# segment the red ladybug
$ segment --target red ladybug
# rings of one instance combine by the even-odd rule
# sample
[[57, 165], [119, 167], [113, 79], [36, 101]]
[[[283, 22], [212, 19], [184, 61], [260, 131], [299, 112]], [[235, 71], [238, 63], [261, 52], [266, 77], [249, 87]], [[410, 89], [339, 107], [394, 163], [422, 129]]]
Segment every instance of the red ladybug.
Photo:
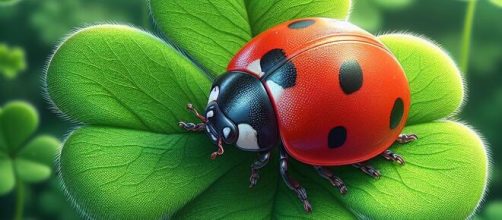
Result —
[[404, 159], [387, 149], [395, 142], [406, 143], [417, 139], [417, 135], [401, 135], [400, 133], [405, 125], [410, 106], [410, 91], [407, 79], [399, 63], [393, 55], [376, 37], [348, 22], [324, 18], [305, 18], [282, 23], [262, 33], [253, 39], [236, 54], [228, 66], [227, 72], [215, 80], [212, 86], [205, 115], [201, 115], [189, 104], [188, 108], [196, 114], [202, 122], [198, 124], [180, 122], [180, 126], [191, 131], [206, 131], [211, 140], [218, 146], [218, 150], [211, 155], [213, 159], [217, 156], [223, 154], [223, 143], [235, 145], [242, 150], [258, 152], [258, 158], [251, 166], [250, 188], [254, 186], [259, 178], [258, 170], [267, 164], [272, 148], [280, 146], [280, 172], [287, 186], [296, 192], [306, 211], [310, 213], [311, 209], [305, 189], [296, 181], [288, 175], [288, 155], [304, 163], [313, 165], [320, 175], [328, 180], [342, 192], [346, 193], [347, 189], [343, 182], [330, 171], [327, 166], [353, 165], [377, 179], [381, 173], [364, 162], [379, 155], [403, 165]]

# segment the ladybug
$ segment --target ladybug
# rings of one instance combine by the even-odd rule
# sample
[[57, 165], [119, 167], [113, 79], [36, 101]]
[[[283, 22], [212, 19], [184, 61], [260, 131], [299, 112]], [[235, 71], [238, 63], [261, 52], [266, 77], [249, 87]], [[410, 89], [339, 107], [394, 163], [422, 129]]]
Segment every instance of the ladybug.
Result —
[[288, 174], [288, 160], [289, 156], [303, 163], [312, 165], [322, 177], [326, 179], [343, 194], [347, 192], [347, 188], [341, 179], [335, 176], [327, 167], [334, 166], [351, 165], [376, 178], [380, 177], [380, 172], [365, 162], [379, 155], [388, 160], [404, 164], [403, 158], [387, 149], [395, 142], [406, 143], [417, 139], [417, 135], [400, 133], [405, 126], [410, 107], [410, 89], [402, 67], [390, 51], [374, 36], [349, 22], [325, 18], [305, 18], [290, 21], [280, 24], [258, 35], [243, 47], [231, 60], [225, 73], [215, 80], [210, 92], [207, 106], [202, 116], [190, 103], [187, 108], [200, 119], [201, 123], [180, 122], [179, 125], [189, 131], [205, 131], [213, 143], [218, 146], [218, 150], [210, 155], [213, 160], [224, 153], [223, 144], [231, 144], [243, 150], [258, 153], [258, 158], [251, 166], [250, 187], [255, 186], [259, 177], [258, 170], [268, 163], [271, 149], [279, 147], [280, 157], [280, 173], [286, 185], [296, 193], [308, 213], [312, 210], [306, 191], [301, 184]]

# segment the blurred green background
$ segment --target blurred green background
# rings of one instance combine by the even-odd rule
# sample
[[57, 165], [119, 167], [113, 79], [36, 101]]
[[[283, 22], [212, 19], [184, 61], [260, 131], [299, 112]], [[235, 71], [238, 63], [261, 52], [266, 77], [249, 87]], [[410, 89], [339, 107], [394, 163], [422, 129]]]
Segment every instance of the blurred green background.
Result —
[[[6, 0], [0, 0], [0, 106], [11, 100], [25, 100], [35, 105], [40, 112], [41, 120], [40, 133], [51, 134], [62, 140], [69, 129], [76, 125], [66, 121], [54, 114], [50, 106], [44, 98], [41, 80], [46, 63], [53, 50], [62, 38], [78, 28], [91, 24], [109, 22], [130, 24], [160, 35], [150, 18], [146, 1], [142, 0], [23, 0], [5, 5]], [[502, 142], [502, 60], [502, 0], [479, 0], [476, 5], [473, 21], [472, 37], [469, 64], [465, 76], [468, 87], [468, 100], [457, 120], [468, 122], [483, 135], [490, 150], [493, 163], [492, 168], [491, 180], [486, 198], [476, 218], [483, 219], [502, 219], [502, 199], [502, 163], [496, 162], [502, 158], [502, 149], [498, 147]], [[464, 21], [470, 1], [450, 0], [354, 0], [351, 21], [376, 34], [400, 31], [410, 32], [432, 39], [448, 51], [458, 63], [461, 63], [462, 39], [464, 27]], [[79, 216], [65, 199], [54, 173], [51, 179], [42, 183], [27, 186], [25, 218], [36, 219], [73, 219]], [[15, 192], [0, 198], [0, 219], [13, 219], [15, 201]]]

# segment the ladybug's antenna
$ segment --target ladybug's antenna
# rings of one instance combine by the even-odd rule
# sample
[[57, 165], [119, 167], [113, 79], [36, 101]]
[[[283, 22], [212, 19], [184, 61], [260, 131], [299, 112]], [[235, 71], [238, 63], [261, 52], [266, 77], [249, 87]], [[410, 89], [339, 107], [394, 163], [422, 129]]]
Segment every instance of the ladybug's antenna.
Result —
[[184, 122], [182, 121], [178, 123], [178, 125], [188, 131], [198, 132], [202, 131], [206, 128], [206, 124], [208, 120], [195, 109], [191, 103], [188, 103], [186, 107], [189, 111], [193, 112], [197, 118], [199, 118], [202, 122], [197, 124], [189, 122]]
[[216, 159], [216, 157], [220, 156], [224, 153], [224, 149], [222, 143], [222, 139], [220, 138], [219, 137], [217, 142], [218, 148], [219, 149], [211, 154], [211, 158], [212, 160]]
[[198, 124], [187, 122], [179, 122], [178, 125], [182, 128], [183, 128], [188, 131], [197, 132], [203, 131], [205, 128], [205, 123], [198, 123]]
[[193, 106], [193, 104], [189, 103], [188, 103], [186, 108], [190, 111], [193, 112], [196, 116], [198, 118], [204, 123], [207, 123], [207, 119], [203, 116], [199, 114], [199, 113]]

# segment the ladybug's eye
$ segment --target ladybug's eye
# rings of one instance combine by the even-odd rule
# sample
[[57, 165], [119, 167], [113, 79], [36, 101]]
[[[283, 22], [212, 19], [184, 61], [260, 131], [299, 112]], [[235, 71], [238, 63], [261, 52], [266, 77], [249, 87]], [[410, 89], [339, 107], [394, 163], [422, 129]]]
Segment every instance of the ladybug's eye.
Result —
[[215, 86], [212, 90], [209, 96], [208, 103], [212, 102], [213, 101], [217, 100], [217, 98], [219, 94], [219, 87], [217, 86]]

